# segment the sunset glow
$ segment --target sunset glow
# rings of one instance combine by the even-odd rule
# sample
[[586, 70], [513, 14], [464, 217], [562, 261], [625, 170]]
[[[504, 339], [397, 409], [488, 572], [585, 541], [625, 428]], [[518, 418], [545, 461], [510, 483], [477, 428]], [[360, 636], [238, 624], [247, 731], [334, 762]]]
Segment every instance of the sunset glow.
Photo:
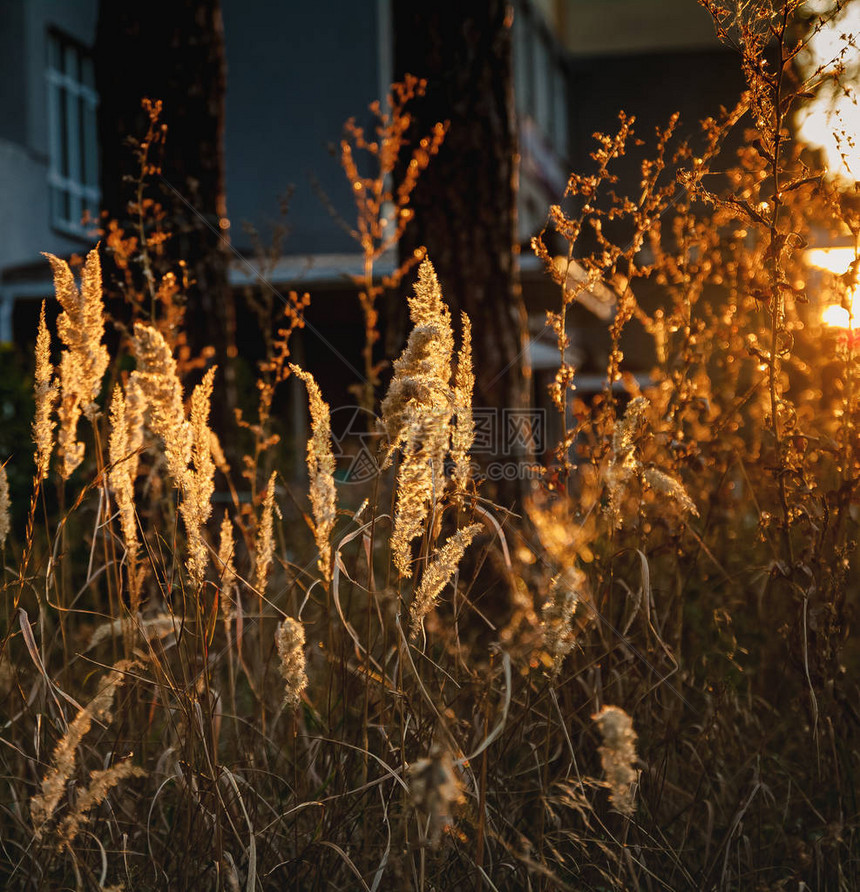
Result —
[[[822, 83], [814, 98], [800, 110], [797, 116], [798, 134], [803, 141], [823, 151], [831, 177], [851, 183], [860, 178], [860, 107], [853, 84], [860, 66], [860, 51], [854, 43], [854, 36], [860, 33], [860, 4], [847, 4], [839, 14], [826, 19], [834, 5], [831, 1], [811, 4], [825, 21], [821, 28], [811, 37], [801, 62], [812, 88]], [[838, 79], [829, 79], [841, 68]]]
[[[857, 256], [854, 248], [849, 246], [810, 249], [806, 254], [806, 259], [810, 266], [826, 271], [835, 275], [843, 275], [847, 272]], [[822, 322], [829, 327], [852, 328], [856, 327], [856, 320], [860, 319], [860, 287], [854, 285], [849, 292], [851, 299], [851, 313], [838, 303], [832, 303], [825, 306], [822, 311], [821, 318]]]

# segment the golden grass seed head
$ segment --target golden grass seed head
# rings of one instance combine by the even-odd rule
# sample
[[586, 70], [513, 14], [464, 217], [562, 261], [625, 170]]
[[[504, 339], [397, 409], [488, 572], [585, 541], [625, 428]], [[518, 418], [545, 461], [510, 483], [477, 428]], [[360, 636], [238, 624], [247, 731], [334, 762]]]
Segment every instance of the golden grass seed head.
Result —
[[412, 602], [410, 613], [410, 633], [415, 638], [420, 631], [425, 617], [435, 606], [442, 591], [454, 575], [465, 552], [475, 536], [482, 528], [482, 524], [474, 524], [463, 528], [454, 533], [436, 553], [424, 572]]
[[284, 701], [287, 708], [294, 709], [300, 704], [302, 695], [308, 684], [308, 678], [306, 673], [305, 642], [305, 632], [302, 623], [291, 617], [286, 617], [279, 625], [276, 632], [276, 645], [280, 661], [280, 671], [285, 681]]
[[634, 730], [631, 717], [619, 707], [606, 705], [591, 718], [597, 723], [604, 743], [599, 749], [602, 766], [610, 789], [610, 801], [621, 814], [631, 815], [634, 809], [634, 803], [632, 787], [638, 776], [635, 764], [637, 756], [635, 747], [637, 736]]
[[310, 483], [309, 492], [314, 520], [314, 530], [315, 542], [319, 553], [318, 566], [328, 584], [331, 580], [331, 539], [337, 515], [337, 498], [334, 474], [336, 468], [332, 445], [331, 426], [329, 406], [323, 399], [317, 383], [311, 374], [291, 364], [290, 368], [305, 384], [307, 388], [311, 418], [312, 434], [307, 446], [307, 465]]

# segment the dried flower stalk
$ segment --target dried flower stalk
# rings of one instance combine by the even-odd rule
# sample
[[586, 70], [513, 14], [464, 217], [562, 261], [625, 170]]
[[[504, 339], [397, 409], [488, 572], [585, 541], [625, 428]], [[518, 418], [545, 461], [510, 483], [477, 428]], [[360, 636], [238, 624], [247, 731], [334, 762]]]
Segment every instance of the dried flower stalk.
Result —
[[304, 650], [305, 642], [305, 632], [302, 623], [290, 617], [286, 617], [279, 625], [276, 634], [276, 644], [280, 662], [280, 670], [285, 680], [285, 688], [284, 703], [288, 709], [295, 709], [301, 701], [301, 695], [307, 686], [306, 661]]
[[389, 437], [389, 459], [398, 446], [403, 446], [403, 458], [396, 484], [397, 494], [392, 549], [395, 566], [403, 576], [412, 577], [411, 542], [422, 534], [431, 506], [442, 492], [444, 460], [450, 444], [454, 398], [450, 383], [452, 354], [454, 345], [449, 312], [443, 300], [437, 277], [429, 260], [423, 260], [413, 294], [409, 301], [411, 319], [414, 326], [403, 354], [394, 363], [395, 373], [382, 407], [383, 422]]
[[37, 839], [41, 836], [44, 824], [53, 816], [68, 781], [74, 770], [76, 749], [95, 721], [112, 721], [110, 712], [116, 690], [125, 681], [125, 674], [137, 663], [123, 660], [113, 666], [97, 694], [77, 715], [56, 747], [52, 759], [52, 767], [44, 777], [38, 793], [33, 796], [30, 806], [31, 818]]
[[310, 497], [314, 522], [315, 541], [319, 553], [318, 566], [328, 584], [331, 580], [331, 538], [336, 518], [336, 489], [334, 480], [335, 462], [332, 447], [330, 413], [329, 407], [322, 398], [318, 385], [311, 374], [291, 364], [290, 368], [307, 386], [312, 426], [312, 436], [307, 445], [307, 464], [310, 482]]
[[472, 399], [475, 380], [472, 363], [471, 321], [464, 311], [461, 315], [462, 327], [462, 340], [457, 359], [457, 364], [454, 381], [454, 402], [455, 420], [451, 440], [451, 454], [454, 464], [452, 477], [455, 484], [461, 490], [465, 489], [471, 476], [471, 469], [468, 454], [473, 444], [475, 431], [472, 409]]
[[110, 409], [110, 421], [109, 456], [111, 465], [109, 479], [112, 493], [117, 505], [120, 523], [126, 550], [127, 572], [130, 597], [130, 610], [133, 616], [137, 615], [140, 606], [141, 570], [138, 565], [140, 546], [134, 496], [134, 489], [138, 465], [138, 450], [142, 442], [142, 419], [141, 406], [142, 396], [136, 382], [128, 382], [129, 393], [134, 395], [127, 400], [120, 385], [115, 388]]
[[423, 574], [411, 606], [410, 633], [414, 638], [420, 631], [425, 617], [435, 606], [439, 596], [454, 574], [466, 550], [482, 527], [482, 524], [474, 524], [459, 530], [451, 536], [435, 555]]
[[47, 479], [54, 440], [53, 435], [55, 424], [52, 417], [58, 393], [57, 385], [53, 381], [53, 368], [50, 358], [50, 335], [47, 329], [45, 318], [45, 301], [41, 306], [36, 345], [35, 384], [34, 390], [35, 402], [35, 412], [33, 426], [33, 439], [36, 446], [35, 462], [37, 481]]
[[88, 814], [103, 801], [111, 789], [123, 780], [132, 777], [142, 777], [147, 774], [143, 769], [132, 764], [129, 758], [104, 770], [95, 770], [90, 773], [88, 786], [78, 795], [73, 812], [65, 817], [61, 823], [58, 832], [60, 846], [71, 845], [78, 833], [82, 824], [89, 820]]
[[5, 463], [0, 464], [0, 549], [4, 548], [8, 536], [11, 528], [10, 503], [10, 499], [8, 479]]
[[576, 567], [568, 567], [556, 576], [550, 584], [549, 598], [542, 609], [542, 623], [545, 649], [552, 660], [552, 675], [557, 676], [565, 658], [573, 648], [576, 640], [576, 632], [573, 626], [578, 604], [582, 601], [586, 580], [584, 573]]
[[255, 550], [256, 556], [255, 583], [258, 594], [262, 597], [267, 586], [273, 558], [274, 550], [273, 519], [276, 472], [272, 472], [265, 492], [262, 511], [258, 529]]
[[635, 746], [637, 736], [634, 730], [631, 717], [617, 706], [605, 706], [591, 718], [597, 723], [603, 739], [603, 745], [598, 749], [602, 765], [610, 791], [610, 801], [620, 813], [631, 816], [634, 808], [632, 785], [636, 780], [638, 775], [634, 765], [637, 757]]
[[224, 618], [225, 626], [229, 629], [235, 614], [235, 597], [234, 590], [237, 576], [234, 563], [235, 545], [232, 523], [228, 513], [225, 509], [219, 535], [218, 566], [220, 574], [219, 584], [222, 614]]
[[101, 270], [97, 249], [93, 249], [88, 255], [83, 269], [80, 292], [76, 286], [73, 275], [67, 263], [51, 254], [45, 254], [53, 269], [56, 295], [63, 310], [57, 321], [57, 331], [65, 347], [60, 361], [59, 374], [61, 397], [58, 411], [60, 426], [58, 440], [59, 453], [62, 459], [61, 476], [65, 481], [84, 459], [84, 444], [77, 440], [77, 425], [82, 412], [91, 418], [96, 410], [96, 401], [109, 360], [107, 348], [101, 343], [104, 331], [104, 313], [102, 297]]

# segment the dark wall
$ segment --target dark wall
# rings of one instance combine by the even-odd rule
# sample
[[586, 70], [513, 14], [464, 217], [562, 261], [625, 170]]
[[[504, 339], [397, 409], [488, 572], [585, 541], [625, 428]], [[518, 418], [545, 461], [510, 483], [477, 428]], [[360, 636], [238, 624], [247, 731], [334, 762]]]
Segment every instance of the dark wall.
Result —
[[24, 0], [0, 0], [0, 137], [18, 143], [25, 144], [27, 133], [27, 102], [25, 52], [26, 48], [25, 31]]
[[[234, 244], [241, 249], [250, 249], [250, 240], [242, 229], [242, 221], [251, 221], [267, 237], [267, 222], [278, 220], [279, 198], [290, 187], [294, 188], [286, 221], [292, 232], [285, 246], [286, 253], [326, 253], [358, 250], [354, 242], [338, 227], [310, 185], [314, 176], [347, 222], [355, 219], [349, 192], [338, 161], [343, 122], [352, 115], [364, 123], [369, 103], [380, 97], [377, 4], [340, 1], [323, 4], [271, 2], [263, 0], [222, 0], [228, 72], [226, 142], [227, 204]], [[334, 158], [327, 150], [334, 146]]]
[[595, 166], [589, 155], [596, 145], [591, 135], [596, 131], [614, 134], [618, 127], [618, 110], [636, 116], [635, 135], [647, 142], [643, 150], [631, 150], [618, 166], [626, 179], [634, 177], [633, 188], [638, 180], [639, 162], [653, 144], [655, 127], [665, 127], [672, 113], [680, 111], [681, 118], [677, 133], [683, 136], [694, 136], [700, 132], [699, 120], [710, 115], [718, 116], [721, 104], [729, 108], [736, 103], [745, 87], [740, 57], [729, 49], [607, 56], [574, 59], [572, 63], [571, 158], [574, 170], [581, 173], [591, 172]]

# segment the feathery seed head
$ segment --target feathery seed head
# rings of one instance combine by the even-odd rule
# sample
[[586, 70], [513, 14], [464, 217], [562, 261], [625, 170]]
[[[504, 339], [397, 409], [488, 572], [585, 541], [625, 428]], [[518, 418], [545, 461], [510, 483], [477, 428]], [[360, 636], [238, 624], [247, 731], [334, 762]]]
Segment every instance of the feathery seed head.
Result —
[[45, 301], [41, 307], [36, 346], [35, 386], [34, 390], [35, 402], [35, 410], [33, 426], [33, 438], [36, 448], [35, 458], [37, 479], [44, 480], [48, 475], [51, 455], [53, 448], [53, 433], [55, 425], [52, 417], [58, 392], [57, 386], [53, 381], [53, 368], [50, 358], [51, 342], [45, 319]]
[[596, 722], [603, 738], [603, 745], [598, 749], [602, 765], [610, 791], [610, 801], [619, 812], [628, 815], [632, 814], [634, 807], [632, 784], [636, 781], [638, 774], [634, 767], [636, 760], [636, 752], [635, 745], [637, 736], [634, 730], [631, 717], [623, 710], [615, 706], [605, 706], [591, 718]]
[[153, 327], [139, 322], [134, 325], [133, 347], [138, 366], [131, 377], [139, 387], [144, 396], [149, 413], [150, 429], [164, 442], [168, 469], [177, 486], [182, 486], [191, 458], [193, 433], [185, 417], [182, 388], [178, 377], [176, 364], [171, 351], [162, 334]]
[[8, 480], [5, 463], [0, 464], [0, 550], [4, 547], [11, 528], [10, 511], [10, 500]]
[[110, 712], [116, 690], [125, 681], [125, 674], [137, 664], [132, 661], [122, 660], [113, 666], [95, 697], [79, 712], [54, 750], [51, 768], [43, 779], [39, 791], [32, 797], [30, 805], [31, 818], [37, 839], [41, 836], [44, 824], [52, 817], [66, 788], [66, 783], [74, 771], [76, 751], [79, 744], [90, 729], [94, 721], [112, 721]]
[[[134, 486], [137, 475], [139, 439], [141, 435], [136, 418], [130, 417], [129, 402], [124, 394], [121, 385], [116, 385], [110, 407], [110, 428], [109, 447], [110, 469], [108, 477], [112, 493], [118, 507], [120, 524], [126, 549], [127, 573], [129, 586], [131, 614], [135, 617], [139, 609], [141, 576], [138, 565], [139, 547], [138, 528], [135, 507]], [[140, 392], [133, 386], [134, 392]]]
[[182, 488], [183, 498], [180, 508], [188, 539], [188, 570], [195, 588], [202, 585], [208, 560], [208, 551], [203, 536], [203, 530], [211, 514], [211, 499], [214, 492], [214, 480], [215, 466], [211, 452], [211, 434], [208, 423], [216, 366], [206, 372], [202, 381], [194, 390], [191, 400], [191, 421], [189, 426], [192, 434], [191, 456], [194, 468], [186, 468]]
[[437, 551], [422, 577], [411, 606], [410, 630], [411, 636], [416, 637], [422, 628], [423, 620], [436, 604], [439, 596], [454, 574], [466, 550], [475, 536], [482, 529], [482, 524], [474, 524], [459, 530], [450, 537], [442, 548]]
[[275, 503], [275, 488], [276, 472], [272, 472], [268, 484], [264, 498], [262, 511], [257, 533], [256, 544], [256, 555], [255, 584], [258, 592], [262, 597], [267, 587], [274, 551], [273, 518]]
[[73, 812], [65, 817], [58, 828], [59, 846], [70, 846], [79, 832], [81, 825], [87, 821], [89, 813], [102, 802], [113, 787], [129, 777], [142, 777], [147, 774], [142, 768], [133, 765], [129, 757], [123, 761], [103, 770], [95, 770], [90, 773], [88, 785], [78, 795]]
[[683, 485], [676, 479], [654, 468], [647, 468], [643, 474], [644, 479], [650, 488], [663, 495], [670, 501], [675, 504], [680, 511], [698, 516], [699, 512]]
[[219, 584], [222, 610], [225, 622], [229, 626], [235, 614], [234, 590], [236, 579], [236, 572], [234, 563], [235, 545], [232, 522], [227, 511], [225, 510], [219, 534], [218, 567], [220, 574]]
[[312, 375], [292, 363], [289, 369], [305, 383], [308, 394], [312, 426], [312, 436], [307, 445], [307, 464], [310, 482], [310, 497], [314, 522], [315, 541], [319, 554], [318, 566], [328, 584], [331, 580], [331, 537], [336, 519], [336, 488], [334, 479], [335, 463], [332, 446], [330, 412], [328, 404], [323, 400], [318, 386]]
[[542, 608], [542, 620], [544, 639], [544, 646], [553, 663], [552, 675], [557, 676], [565, 658], [575, 645], [576, 633], [573, 624], [578, 605], [583, 598], [583, 593], [586, 583], [585, 575], [578, 568], [570, 566], [554, 577], [550, 585], [549, 598]]
[[[382, 406], [383, 423], [389, 438], [388, 462], [397, 448], [403, 446], [403, 457], [396, 483], [397, 494], [392, 549], [395, 564], [402, 575], [411, 576], [411, 542], [421, 534], [432, 505], [444, 490], [444, 461], [451, 444], [452, 427], [451, 421], [455, 408], [457, 383], [451, 384], [451, 365], [454, 342], [449, 311], [443, 300], [437, 279], [431, 263], [425, 259], [421, 265], [413, 296], [409, 299], [411, 319], [415, 327], [410, 334], [406, 348], [394, 364], [394, 376]], [[459, 398], [464, 404], [463, 421], [456, 447], [461, 451], [468, 440], [469, 421], [465, 408], [465, 391], [469, 386], [470, 347], [464, 346]]]
[[285, 680], [285, 694], [284, 701], [287, 708], [294, 709], [300, 704], [302, 694], [309, 681], [306, 673], [305, 642], [305, 632], [302, 623], [290, 617], [286, 617], [279, 625], [276, 634], [276, 645], [280, 660], [280, 670]]
[[472, 364], [471, 335], [471, 321], [464, 311], [461, 315], [463, 333], [461, 346], [458, 355], [454, 386], [454, 403], [455, 419], [451, 442], [451, 456], [454, 462], [453, 479], [458, 488], [465, 489], [471, 475], [471, 471], [468, 454], [474, 442], [475, 429], [472, 408], [472, 398], [475, 380]]
[[414, 806], [421, 809], [429, 815], [430, 820], [428, 842], [432, 848], [438, 846], [443, 830], [452, 823], [453, 806], [464, 803], [463, 785], [457, 773], [451, 754], [437, 745], [433, 745], [428, 758], [421, 759], [409, 766], [408, 775], [410, 795]]
[[59, 376], [61, 395], [58, 412], [60, 424], [58, 444], [62, 460], [61, 475], [66, 480], [84, 459], [84, 444], [77, 441], [77, 425], [82, 412], [89, 417], [93, 416], [97, 408], [95, 403], [109, 359], [107, 348], [101, 342], [104, 331], [104, 316], [102, 296], [101, 268], [97, 249], [93, 249], [88, 255], [83, 269], [80, 292], [76, 286], [73, 275], [67, 263], [54, 255], [45, 254], [53, 269], [56, 295], [63, 311], [58, 318], [57, 325], [58, 334], [65, 347], [60, 361]]

